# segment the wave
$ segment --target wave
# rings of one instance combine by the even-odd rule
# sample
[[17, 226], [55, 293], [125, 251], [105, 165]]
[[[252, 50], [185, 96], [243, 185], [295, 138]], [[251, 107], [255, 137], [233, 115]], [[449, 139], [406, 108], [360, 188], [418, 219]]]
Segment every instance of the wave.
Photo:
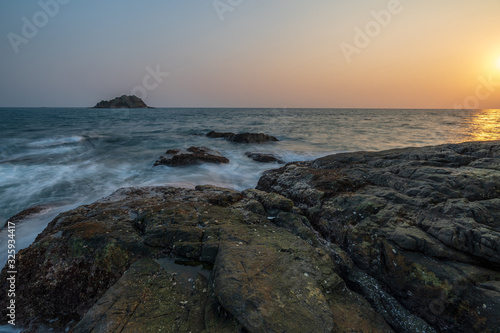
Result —
[[[12, 121], [11, 117], [0, 112], [0, 124], [8, 124], [0, 133], [0, 223], [5, 222], [7, 218], [33, 205], [67, 202], [66, 210], [95, 201], [121, 187], [165, 185], [188, 187], [205, 184], [212, 184], [239, 190], [255, 187], [263, 171], [283, 166], [277, 163], [263, 164], [246, 157], [245, 152], [273, 153], [286, 162], [312, 160], [322, 156], [348, 151], [389, 149], [402, 146], [439, 144], [452, 141], [465, 121], [461, 117], [474, 114], [455, 111], [430, 113], [426, 111], [357, 110], [241, 109], [158, 109], [132, 112], [124, 114], [120, 111], [105, 113], [92, 110], [43, 110], [45, 117], [38, 117], [41, 111], [34, 109], [19, 113], [21, 120]], [[208, 164], [183, 168], [153, 167], [154, 161], [168, 149], [186, 148], [191, 146], [206, 146], [219, 151], [231, 161], [226, 165], [214, 165]], [[231, 142], [206, 138], [204, 134], [212, 130], [238, 132], [263, 132], [279, 137], [280, 143], [239, 145]], [[38, 225], [42, 230], [56, 209], [43, 217], [43, 223], [30, 222], [20, 229], [26, 236], [25, 245], [29, 245], [29, 237], [35, 237], [39, 230], [30, 230], [29, 224]], [[0, 234], [0, 240], [6, 236]]]

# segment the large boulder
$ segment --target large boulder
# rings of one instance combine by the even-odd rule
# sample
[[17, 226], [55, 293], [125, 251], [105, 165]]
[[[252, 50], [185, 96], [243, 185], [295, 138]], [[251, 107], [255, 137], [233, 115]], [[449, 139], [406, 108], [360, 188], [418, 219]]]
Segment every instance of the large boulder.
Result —
[[108, 101], [102, 101], [96, 104], [93, 108], [149, 108], [144, 101], [140, 98], [136, 96], [132, 95], [129, 96], [125, 95], [120, 96], [122, 97], [118, 97]]
[[185, 166], [204, 163], [204, 162], [209, 163], [221, 164], [222, 163], [229, 163], [229, 161], [226, 157], [222, 156], [219, 152], [205, 147], [191, 147], [187, 149], [177, 149], [169, 150], [155, 162], [154, 166], [163, 165], [174, 167]]
[[[257, 189], [278, 193], [292, 200], [305, 214], [322, 237], [340, 246], [363, 272], [369, 274], [406, 308], [442, 332], [500, 332], [500, 142], [485, 142], [442, 145], [431, 147], [401, 149], [379, 152], [361, 152], [332, 155], [309, 162], [292, 163], [269, 172], [260, 179]], [[363, 294], [378, 309], [372, 290], [366, 290], [366, 281], [347, 269], [341, 276], [349, 285]]]
[[[355, 268], [341, 249], [319, 242], [307, 220], [290, 200], [276, 194], [248, 190], [243, 193], [211, 186], [200, 186], [193, 190], [165, 187], [135, 188], [123, 189], [104, 199], [60, 215], [39, 235], [33, 245], [19, 252], [17, 272], [22, 281], [17, 285], [17, 324], [34, 331], [111, 332], [302, 332], [393, 332], [383, 316], [359, 293], [351, 289], [338, 274], [348, 266], [354, 272]], [[422, 332], [433, 332], [429, 326], [395, 303], [401, 321], [416, 324]], [[6, 297], [0, 298], [1, 322], [6, 321]], [[7, 290], [7, 268], [0, 274], [0, 288]], [[373, 287], [383, 292], [380, 285], [373, 283]]]

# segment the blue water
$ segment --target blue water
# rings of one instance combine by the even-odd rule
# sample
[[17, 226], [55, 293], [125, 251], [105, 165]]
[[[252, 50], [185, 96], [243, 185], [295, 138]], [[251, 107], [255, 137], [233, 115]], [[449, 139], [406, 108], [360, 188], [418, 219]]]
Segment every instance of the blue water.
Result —
[[[477, 140], [499, 139], [500, 110], [374, 110], [348, 109], [158, 109], [136, 110], [100, 110], [80, 108], [5, 108], [0, 110], [0, 226], [4, 225], [8, 218], [28, 207], [42, 204], [46, 206], [42, 212], [16, 226], [17, 249], [28, 246], [34, 239], [57, 214], [83, 204], [90, 203], [124, 186], [167, 185], [192, 187], [199, 184], [213, 184], [241, 190], [255, 186], [263, 171], [279, 165], [257, 163], [246, 157], [244, 152], [251, 151], [272, 152], [279, 155], [286, 161], [307, 160], [342, 151], [371, 150]], [[218, 150], [232, 162], [226, 165], [204, 165], [185, 168], [153, 167], [154, 161], [168, 149], [203, 145]], [[244, 145], [231, 143], [221, 139], [209, 139], [203, 135], [211, 130], [239, 132], [263, 132], [277, 136], [282, 141], [261, 145]], [[7, 237], [4, 229], [0, 234], [0, 262], [5, 263]]]

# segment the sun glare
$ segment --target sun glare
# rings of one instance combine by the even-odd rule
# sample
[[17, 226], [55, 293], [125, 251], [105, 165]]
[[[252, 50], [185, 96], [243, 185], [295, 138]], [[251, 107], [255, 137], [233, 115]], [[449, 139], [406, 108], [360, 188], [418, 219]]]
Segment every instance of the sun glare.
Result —
[[500, 56], [497, 60], [496, 65], [497, 69], [499, 69], [500, 71]]

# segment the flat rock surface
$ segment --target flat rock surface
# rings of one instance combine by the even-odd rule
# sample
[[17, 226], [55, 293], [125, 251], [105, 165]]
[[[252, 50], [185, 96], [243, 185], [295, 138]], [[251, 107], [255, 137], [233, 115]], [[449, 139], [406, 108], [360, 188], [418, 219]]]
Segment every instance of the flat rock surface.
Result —
[[191, 147], [187, 149], [177, 149], [169, 150], [155, 162], [154, 166], [163, 165], [174, 167], [194, 165], [204, 163], [213, 163], [218, 164], [225, 163], [229, 163], [229, 160], [225, 157], [221, 155], [218, 151], [205, 147]]
[[[303, 332], [307, 330], [313, 332], [351, 331], [392, 332], [391, 328], [380, 314], [359, 294], [349, 289], [338, 274], [341, 269], [335, 258], [343, 256], [319, 242], [306, 219], [288, 198], [255, 190], [240, 192], [208, 186], [199, 186], [193, 190], [164, 187], [122, 189], [99, 201], [59, 215], [37, 238], [33, 245], [18, 254], [18, 275], [24, 279], [18, 284], [17, 309], [18, 324], [35, 331], [43, 325], [57, 333], [69, 329], [75, 332], [240, 332]], [[204, 264], [208, 268], [194, 273], [175, 263], [174, 259]], [[2, 288], [6, 288], [6, 269], [1, 274]], [[2, 297], [0, 306], [5, 310], [7, 301]], [[405, 320], [419, 322], [411, 314]]]
[[[442, 332], [500, 332], [500, 295], [498, 287], [500, 279], [500, 142], [485, 142], [442, 145], [431, 147], [401, 149], [379, 152], [361, 152], [332, 155], [309, 162], [297, 162], [269, 172], [260, 179], [258, 189], [281, 194], [290, 199], [302, 210], [322, 237], [340, 246], [361, 270], [374, 278], [407, 309]], [[346, 272], [342, 277], [350, 284], [362, 285], [351, 272]]]

